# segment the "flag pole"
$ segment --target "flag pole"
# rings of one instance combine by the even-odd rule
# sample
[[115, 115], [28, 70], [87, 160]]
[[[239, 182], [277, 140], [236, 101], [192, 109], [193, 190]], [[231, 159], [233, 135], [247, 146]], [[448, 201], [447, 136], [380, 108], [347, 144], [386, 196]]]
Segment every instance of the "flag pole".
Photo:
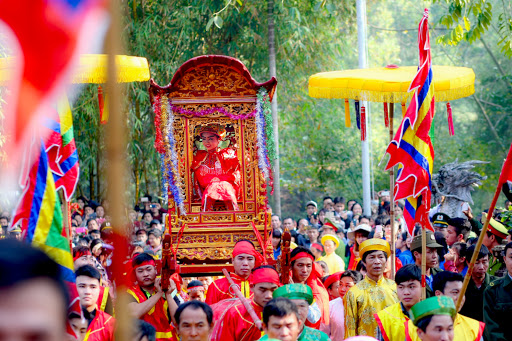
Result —
[[[494, 210], [498, 199], [500, 195], [502, 185], [507, 181], [506, 176], [507, 171], [512, 172], [512, 143], [507, 157], [507, 158], [504, 162], [500, 175], [499, 181], [492, 201], [487, 214], [486, 220], [482, 229], [472, 257], [466, 273], [461, 291], [456, 304], [457, 311], [461, 308], [462, 300], [472, 275], [475, 264], [482, 245], [484, 236], [486, 233]], [[510, 170], [507, 168], [511, 168]]]
[[422, 281], [422, 296], [421, 294], [422, 300], [426, 299], [426, 275], [427, 277], [426, 270], [426, 227], [422, 226], [421, 232], [422, 234], [422, 250], [421, 261]]
[[[389, 192], [390, 198], [390, 212], [391, 234], [391, 275], [390, 279], [394, 280], [396, 271], [396, 251], [395, 238], [394, 205], [394, 167], [391, 167], [389, 172], [390, 180], [390, 188]], [[390, 144], [393, 139], [393, 126], [394, 106], [394, 102], [389, 103], [389, 128]]]

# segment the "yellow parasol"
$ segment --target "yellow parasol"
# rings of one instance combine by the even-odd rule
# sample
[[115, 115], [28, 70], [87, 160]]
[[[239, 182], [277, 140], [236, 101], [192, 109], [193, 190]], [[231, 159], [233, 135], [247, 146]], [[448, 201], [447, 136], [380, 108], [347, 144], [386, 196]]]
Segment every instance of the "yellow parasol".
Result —
[[[99, 84], [106, 83], [107, 75], [107, 54], [83, 54], [80, 57], [72, 77], [72, 83], [88, 83]], [[117, 74], [118, 76], [117, 81], [121, 83], [141, 81], [147, 81], [151, 78], [147, 59], [143, 57], [120, 55], [116, 55]], [[14, 63], [16, 59], [12, 57], [0, 58], [0, 85], [5, 83], [10, 79]]]
[[[417, 66], [398, 67], [393, 65], [384, 67], [316, 73], [309, 78], [309, 96], [316, 98], [340, 98], [374, 102], [405, 103], [412, 94], [407, 91], [417, 71]], [[434, 92], [436, 101], [448, 101], [469, 96], [474, 93], [475, 74], [471, 68], [461, 67], [439, 66], [433, 66]]]

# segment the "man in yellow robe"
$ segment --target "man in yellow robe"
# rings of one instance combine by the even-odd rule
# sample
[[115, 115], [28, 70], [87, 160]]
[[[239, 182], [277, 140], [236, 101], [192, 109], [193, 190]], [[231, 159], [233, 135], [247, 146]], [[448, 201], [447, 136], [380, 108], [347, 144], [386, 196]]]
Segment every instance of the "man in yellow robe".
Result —
[[361, 260], [366, 267], [367, 271], [367, 276], [360, 282], [351, 288], [344, 297], [345, 319], [345, 339], [357, 335], [365, 335], [373, 337], [377, 335], [379, 326], [374, 316], [374, 314], [394, 304], [399, 302], [396, 292], [396, 285], [394, 281], [384, 278], [383, 275], [390, 252], [390, 248], [388, 242], [381, 239], [374, 238], [364, 241], [360, 246], [360, 250]]
[[405, 332], [405, 325], [410, 318], [409, 311], [414, 305], [420, 301], [422, 292], [421, 281], [421, 270], [419, 266], [415, 264], [408, 264], [397, 271], [395, 278], [397, 286], [397, 293], [400, 303], [397, 303], [375, 314], [375, 317], [379, 326], [379, 331], [376, 337], [378, 341], [383, 341], [402, 340]]

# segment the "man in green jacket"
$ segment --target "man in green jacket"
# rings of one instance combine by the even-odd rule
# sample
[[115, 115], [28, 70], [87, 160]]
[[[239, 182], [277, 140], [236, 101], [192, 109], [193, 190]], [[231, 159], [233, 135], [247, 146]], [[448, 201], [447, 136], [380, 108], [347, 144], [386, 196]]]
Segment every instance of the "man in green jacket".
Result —
[[483, 317], [486, 327], [484, 333], [485, 340], [490, 341], [501, 341], [512, 340], [512, 328], [510, 328], [510, 324], [512, 313], [512, 242], [505, 246], [504, 255], [505, 253], [504, 262], [508, 273], [504, 277], [491, 282], [484, 292]]

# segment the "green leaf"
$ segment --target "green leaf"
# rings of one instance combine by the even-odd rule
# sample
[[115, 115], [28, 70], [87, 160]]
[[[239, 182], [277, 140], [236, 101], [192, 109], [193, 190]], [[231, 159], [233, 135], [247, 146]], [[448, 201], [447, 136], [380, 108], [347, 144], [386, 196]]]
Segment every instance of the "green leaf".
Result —
[[214, 18], [216, 17], [211, 17], [213, 18], [210, 18], [206, 26], [206, 31], [209, 31], [214, 21]]
[[468, 31], [470, 30], [471, 26], [470, 22], [468, 18], [469, 17], [464, 16], [463, 18], [464, 22], [465, 30]]
[[219, 16], [215, 16], [213, 19], [213, 21], [216, 27], [220, 29], [221, 28], [222, 28], [223, 23], [223, 19]]

